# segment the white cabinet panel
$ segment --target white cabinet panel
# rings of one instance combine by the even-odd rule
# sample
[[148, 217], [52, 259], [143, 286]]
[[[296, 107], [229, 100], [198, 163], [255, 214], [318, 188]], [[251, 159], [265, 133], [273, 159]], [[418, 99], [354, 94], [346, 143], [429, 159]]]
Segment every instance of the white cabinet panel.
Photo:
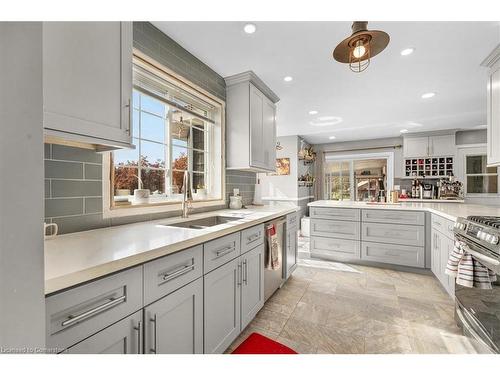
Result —
[[455, 137], [454, 133], [451, 135], [445, 135], [433, 136], [429, 137], [429, 156], [454, 156], [456, 152]]
[[403, 144], [403, 154], [405, 158], [444, 156], [454, 156], [456, 152], [455, 135], [453, 134], [446, 135], [442, 135], [419, 137], [404, 137]]
[[226, 134], [226, 163], [228, 169], [259, 171], [275, 171], [276, 146], [276, 109], [275, 104], [279, 99], [254, 73], [249, 71], [226, 78], [227, 111]]
[[43, 26], [43, 72], [44, 128], [59, 136], [78, 136], [91, 138], [97, 144], [111, 144], [126, 147], [131, 144], [130, 127], [130, 103], [132, 91], [132, 22], [45, 22]]
[[403, 144], [403, 151], [404, 157], [409, 158], [416, 157], [427, 156], [429, 151], [429, 137], [404, 137]]
[[276, 136], [275, 113], [276, 111], [275, 106], [270, 100], [264, 97], [263, 116], [263, 134], [264, 160], [264, 164], [265, 168], [271, 171], [275, 171], [276, 167]]
[[360, 239], [360, 222], [354, 222], [333, 220], [315, 219], [311, 219], [310, 230], [312, 236], [328, 237], [333, 238], [356, 240]]
[[498, 66], [491, 70], [488, 80], [488, 115], [487, 113], [488, 121], [488, 133], [487, 137], [488, 141], [488, 165], [493, 166], [500, 166], [500, 66]]
[[252, 85], [250, 85], [250, 166], [258, 168], [266, 169], [264, 141], [264, 121], [263, 117], [264, 105], [264, 96], [259, 90]]

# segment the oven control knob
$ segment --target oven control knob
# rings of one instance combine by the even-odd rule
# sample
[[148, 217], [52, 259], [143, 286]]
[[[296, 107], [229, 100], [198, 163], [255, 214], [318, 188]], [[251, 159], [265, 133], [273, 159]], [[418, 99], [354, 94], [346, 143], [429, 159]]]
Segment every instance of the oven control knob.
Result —
[[494, 245], [498, 244], [499, 240], [499, 237], [494, 235], [490, 235], [491, 237], [489, 242]]
[[478, 231], [477, 235], [475, 236], [478, 238], [482, 240], [486, 240], [487, 233], [486, 233], [483, 231]]

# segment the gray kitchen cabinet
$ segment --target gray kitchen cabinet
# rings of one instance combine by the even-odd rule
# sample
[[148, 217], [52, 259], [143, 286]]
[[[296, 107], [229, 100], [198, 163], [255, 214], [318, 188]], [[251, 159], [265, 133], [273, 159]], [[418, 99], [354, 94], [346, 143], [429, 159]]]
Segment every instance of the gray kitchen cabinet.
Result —
[[416, 246], [422, 247], [425, 246], [425, 228], [422, 226], [417, 226], [394, 224], [368, 223], [362, 222], [362, 240], [366, 241], [401, 245]]
[[203, 279], [200, 278], [168, 295], [148, 306], [144, 309], [145, 323], [145, 353], [168, 354], [199, 354], [203, 353]]
[[230, 260], [239, 257], [241, 253], [241, 232], [237, 232], [208, 242], [203, 245], [204, 261], [204, 274], [224, 264]]
[[170, 293], [198, 278], [203, 275], [203, 249], [202, 244], [194, 247], [160, 258], [144, 264], [143, 269], [144, 273], [143, 292], [145, 305], [149, 304]]
[[47, 347], [65, 349], [86, 338], [127, 316], [141, 309], [143, 297], [142, 292], [142, 267], [138, 266], [95, 281], [46, 297], [46, 341]]
[[424, 247], [400, 245], [401, 244], [396, 245], [387, 243], [363, 242], [361, 244], [361, 259], [369, 261], [384, 263], [423, 268], [425, 265], [425, 254]]
[[131, 133], [130, 129], [132, 84], [132, 22], [43, 22], [43, 124], [46, 135], [95, 144], [107, 149], [131, 147]]
[[345, 208], [323, 207], [310, 207], [310, 215], [312, 218], [332, 220], [360, 221], [360, 210], [358, 209]]
[[289, 229], [287, 227], [286, 234], [286, 278], [288, 279], [291, 275], [297, 266], [298, 250], [298, 227], [294, 227]]
[[425, 223], [425, 213], [416, 211], [391, 210], [369, 209], [363, 209], [361, 214], [363, 222], [369, 222], [391, 224], [389, 223], [398, 224], [416, 225], [423, 226]]
[[276, 125], [275, 121], [276, 113], [275, 103], [280, 99], [253, 72], [249, 71], [226, 78], [226, 116], [227, 120], [226, 127], [226, 161], [228, 169], [233, 169], [257, 171], [275, 171], [276, 146]]
[[360, 240], [360, 223], [347, 221], [333, 220], [316, 219], [312, 218], [310, 226], [310, 232], [311, 236], [329, 237], [334, 238], [356, 240]]
[[448, 259], [450, 254], [453, 250], [454, 246], [454, 239], [452, 229], [452, 221], [435, 214], [432, 214], [431, 219], [432, 226], [431, 249], [431, 270], [443, 287], [449, 294], [454, 299], [455, 279], [452, 277], [447, 275], [445, 271]]
[[241, 330], [243, 330], [250, 322], [264, 305], [264, 245], [260, 244], [252, 250], [247, 252], [241, 256], [241, 271], [242, 275], [241, 280]]
[[360, 260], [360, 240], [352, 240], [333, 238], [315, 237], [311, 237], [310, 242], [310, 251], [312, 257], [316, 257], [339, 261], [343, 261]]
[[496, 47], [482, 63], [481, 65], [488, 68], [487, 93], [487, 160], [488, 166], [500, 166], [500, 44], [496, 46]]
[[142, 311], [138, 311], [130, 316], [123, 319], [95, 334], [63, 351], [62, 354], [142, 354], [142, 342], [143, 338], [142, 321]]
[[211, 354], [223, 353], [226, 349], [240, 333], [241, 323], [241, 282], [240, 261], [238, 258], [232, 260], [209, 273], [204, 276], [204, 354]]

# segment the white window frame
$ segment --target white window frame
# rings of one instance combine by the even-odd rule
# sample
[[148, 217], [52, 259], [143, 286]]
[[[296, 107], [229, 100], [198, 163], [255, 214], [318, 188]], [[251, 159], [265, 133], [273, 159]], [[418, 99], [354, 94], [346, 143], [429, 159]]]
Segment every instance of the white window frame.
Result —
[[[329, 154], [325, 155], [325, 165], [323, 169], [323, 174], [325, 173], [326, 165], [327, 161], [339, 161], [346, 160], [350, 161], [350, 181], [352, 181], [350, 186], [351, 192], [351, 197], [350, 201], [354, 201], [354, 188], [355, 190], [354, 181], [354, 177], [353, 162], [358, 160], [381, 159], [386, 159], [387, 170], [387, 174], [386, 178], [387, 180], [386, 195], [393, 189], [394, 183], [394, 152], [381, 152], [377, 153], [348, 154]], [[326, 188], [325, 193], [326, 195]]]
[[[218, 198], [196, 201], [191, 204], [194, 209], [221, 206], [226, 204], [225, 175], [225, 102], [211, 94], [202, 88], [174, 72], [138, 50], [133, 50], [138, 63], [163, 74], [165, 78], [174, 83], [181, 88], [194, 95], [202, 95], [204, 100], [208, 101], [220, 109], [220, 114], [216, 120], [217, 131], [211, 132], [210, 136], [220, 138], [220, 150], [217, 150], [213, 147], [214, 143], [213, 139], [208, 142], [206, 146], [207, 152], [213, 153], [210, 160], [220, 160], [220, 166], [215, 163], [211, 165], [206, 165], [205, 184], [213, 177], [210, 183], [215, 184], [220, 183], [220, 193]], [[112, 206], [113, 192], [113, 187], [111, 184], [112, 164], [111, 151], [103, 154], [102, 176], [103, 176], [102, 190], [103, 202], [103, 218], [112, 218], [177, 211], [181, 209], [182, 201], [168, 201], [150, 204], [125, 206]], [[211, 168], [213, 173], [208, 173], [208, 168]]]
[[[461, 145], [457, 146], [457, 168], [456, 166], [458, 180], [463, 182], [464, 196], [466, 198], [496, 198], [500, 197], [500, 190], [496, 193], [467, 193], [466, 156], [483, 155], [487, 156], [487, 144], [471, 144], [469, 145]], [[497, 167], [497, 171], [498, 187], [500, 188], [500, 173]]]

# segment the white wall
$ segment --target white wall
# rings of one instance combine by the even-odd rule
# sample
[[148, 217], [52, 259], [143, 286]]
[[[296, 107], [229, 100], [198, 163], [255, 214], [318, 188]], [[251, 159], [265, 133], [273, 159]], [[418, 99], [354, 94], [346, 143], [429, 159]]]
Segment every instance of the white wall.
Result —
[[0, 238], [0, 348], [4, 350], [43, 349], [45, 344], [44, 258], [43, 227], [44, 182], [42, 112], [42, 28], [41, 22], [21, 23], [0, 22], [0, 121], [2, 132], [0, 139]]

